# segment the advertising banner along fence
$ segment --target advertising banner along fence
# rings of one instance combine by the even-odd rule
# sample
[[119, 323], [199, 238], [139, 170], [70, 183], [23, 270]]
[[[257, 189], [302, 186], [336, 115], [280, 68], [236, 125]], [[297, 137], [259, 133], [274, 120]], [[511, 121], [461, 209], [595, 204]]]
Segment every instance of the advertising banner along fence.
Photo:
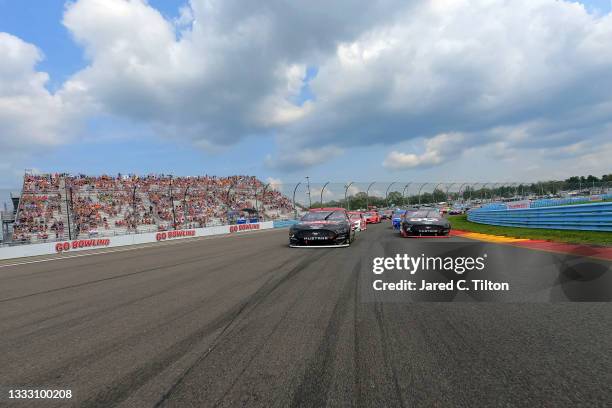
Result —
[[270, 229], [274, 228], [272, 221], [258, 223], [234, 225], [227, 225], [203, 228], [167, 231], [150, 233], [124, 235], [112, 237], [105, 237], [67, 241], [53, 242], [0, 248], [0, 260], [53, 254], [105, 248], [117, 247], [181, 239], [209, 236], [239, 233], [243, 232]]

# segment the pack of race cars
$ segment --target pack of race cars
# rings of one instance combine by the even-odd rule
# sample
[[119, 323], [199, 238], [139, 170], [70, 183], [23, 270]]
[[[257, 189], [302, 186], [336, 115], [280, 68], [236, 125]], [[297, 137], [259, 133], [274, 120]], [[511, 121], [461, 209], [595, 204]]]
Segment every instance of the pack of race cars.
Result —
[[355, 240], [357, 232], [366, 231], [368, 224], [379, 224], [384, 219], [391, 219], [391, 228], [399, 233], [401, 237], [448, 237], [451, 227], [449, 222], [441, 211], [432, 207], [385, 210], [351, 211], [338, 207], [312, 209], [302, 216], [300, 220], [289, 228], [289, 247], [348, 247]]

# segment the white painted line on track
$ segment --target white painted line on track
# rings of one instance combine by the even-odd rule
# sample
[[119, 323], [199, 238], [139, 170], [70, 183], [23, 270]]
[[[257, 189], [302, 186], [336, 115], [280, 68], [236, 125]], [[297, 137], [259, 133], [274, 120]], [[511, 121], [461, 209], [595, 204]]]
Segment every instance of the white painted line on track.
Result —
[[[143, 244], [132, 245], [125, 247], [120, 247], [116, 249], [81, 254], [77, 254], [62, 256], [58, 256], [51, 258], [38, 259], [7, 264], [0, 264], [0, 269], [8, 267], [39, 263], [52, 261], [56, 261], [89, 256], [123, 252], [154, 247], [161, 247], [185, 243], [188, 242], [195, 242], [203, 240], [228, 238], [228, 234], [223, 235], [207, 236], [194, 238], [180, 239], [175, 241], [165, 242], [158, 242]], [[273, 228], [257, 231], [247, 231], [241, 232], [235, 235], [231, 235], [231, 237], [236, 238], [253, 235], [258, 233], [276, 231], [282, 230], [282, 228]]]

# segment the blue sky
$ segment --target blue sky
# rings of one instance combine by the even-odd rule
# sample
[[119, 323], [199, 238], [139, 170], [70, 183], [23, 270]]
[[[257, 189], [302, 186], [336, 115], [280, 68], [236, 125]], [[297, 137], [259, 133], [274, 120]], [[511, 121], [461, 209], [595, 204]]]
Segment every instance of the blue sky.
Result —
[[[465, 44], [474, 43], [467, 21], [479, 18], [478, 10], [404, 10], [400, 1], [395, 9], [364, 9], [357, 0], [354, 7], [318, 5], [328, 10], [318, 13], [315, 2], [307, 10], [254, 6], [226, 1], [212, 13], [197, 1], [151, 0], [133, 8], [134, 27], [113, 29], [92, 0], [66, 1], [0, 0], [0, 31], [37, 48], [45, 55], [31, 69], [50, 76], [44, 87], [52, 98], [72, 107], [69, 112], [51, 110], [47, 121], [34, 129], [54, 140], [9, 132], [24, 127], [28, 114], [0, 119], [0, 145], [6, 156], [0, 188], [18, 185], [18, 175], [24, 168], [98, 174], [105, 173], [248, 174], [290, 181], [308, 176], [317, 180], [511, 180], [569, 176], [571, 172], [603, 172], [602, 152], [587, 148], [588, 142], [608, 148], [610, 125], [606, 113], [584, 115], [607, 100], [595, 90], [575, 95], [580, 108], [573, 110], [541, 95], [568, 94], [594, 79], [604, 91], [610, 83], [608, 61], [601, 56], [611, 48], [596, 36], [584, 37], [596, 42], [591, 61], [545, 86], [538, 95], [527, 90], [516, 96], [498, 86], [506, 77], [490, 80], [491, 86], [457, 86], [481, 78], [495, 78], [497, 70], [478, 67], [445, 54], [422, 62], [426, 69], [401, 72], [414, 61], [408, 57], [465, 37]], [[542, 0], [547, 27], [558, 38], [573, 38], [597, 26], [611, 26], [609, 0], [583, 1], [590, 17]], [[162, 62], [151, 56], [174, 49], [178, 42], [155, 51], [156, 43], [144, 39], [138, 48], [113, 55], [118, 39], [128, 42], [151, 25], [159, 28], [161, 39], [168, 29], [185, 38], [182, 56], [195, 65], [181, 68], [174, 77], [164, 76]], [[550, 39], [531, 42], [518, 37], [514, 12], [500, 3], [498, 19], [517, 40], [506, 49], [493, 43], [492, 49], [509, 58], [520, 50], [532, 56], [537, 47], [550, 47]], [[457, 20], [457, 30], [428, 47], [414, 33], [430, 34], [409, 16], [421, 14], [435, 23], [443, 17]], [[114, 80], [111, 70], [129, 65], [136, 57], [148, 71], [161, 70], [159, 88], [154, 80], [144, 84]], [[565, 44], [543, 50], [549, 60], [572, 58], [583, 49]], [[557, 69], [543, 58], [537, 78], [516, 79], [518, 84], [547, 79], [546, 70]], [[500, 92], [505, 99], [486, 106], [462, 106]], [[516, 2], [515, 8], [530, 19], [529, 2]], [[233, 27], [254, 31], [235, 40]], [[87, 91], [73, 92], [71, 82], [87, 87]], [[554, 127], [555, 117], [563, 117], [562, 132]], [[121, 7], [122, 0], [108, 0], [108, 7]], [[524, 109], [517, 109], [516, 100], [529, 101]], [[194, 31], [193, 21], [201, 22], [202, 32]], [[264, 15], [255, 27], [245, 24]], [[363, 67], [353, 68], [355, 54]], [[464, 54], [482, 52], [464, 47]], [[580, 72], [590, 72], [597, 77], [582, 77]], [[567, 163], [582, 163], [570, 171]], [[483, 5], [482, 16], [492, 16]], [[437, 75], [429, 86], [422, 85]], [[423, 93], [412, 101], [411, 94]], [[218, 74], [208, 74], [220, 66]], [[5, 83], [16, 83], [8, 76]]]

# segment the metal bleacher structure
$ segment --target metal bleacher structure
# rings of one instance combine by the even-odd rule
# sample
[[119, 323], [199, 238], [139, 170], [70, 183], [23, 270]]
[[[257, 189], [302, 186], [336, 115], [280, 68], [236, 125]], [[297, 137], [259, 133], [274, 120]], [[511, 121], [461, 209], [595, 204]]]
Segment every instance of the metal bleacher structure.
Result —
[[573, 204], [585, 199], [540, 200], [531, 202], [529, 208], [508, 209], [503, 203], [493, 203], [468, 212], [468, 220], [473, 222], [492, 225], [514, 227], [548, 229], [597, 231], [612, 232], [612, 202], [606, 201], [612, 198], [612, 194], [606, 194], [597, 198], [605, 201], [579, 204]]
[[234, 176], [225, 178], [209, 177], [191, 177], [151, 176], [140, 178], [134, 176], [112, 177], [107, 176], [95, 177], [60, 175], [34, 175], [26, 174], [16, 211], [9, 215], [13, 227], [10, 241], [14, 244], [101, 237], [179, 229], [205, 227], [239, 222], [242, 215], [249, 211], [259, 220], [274, 220], [293, 213], [293, 208], [287, 198], [254, 177], [246, 176]]

